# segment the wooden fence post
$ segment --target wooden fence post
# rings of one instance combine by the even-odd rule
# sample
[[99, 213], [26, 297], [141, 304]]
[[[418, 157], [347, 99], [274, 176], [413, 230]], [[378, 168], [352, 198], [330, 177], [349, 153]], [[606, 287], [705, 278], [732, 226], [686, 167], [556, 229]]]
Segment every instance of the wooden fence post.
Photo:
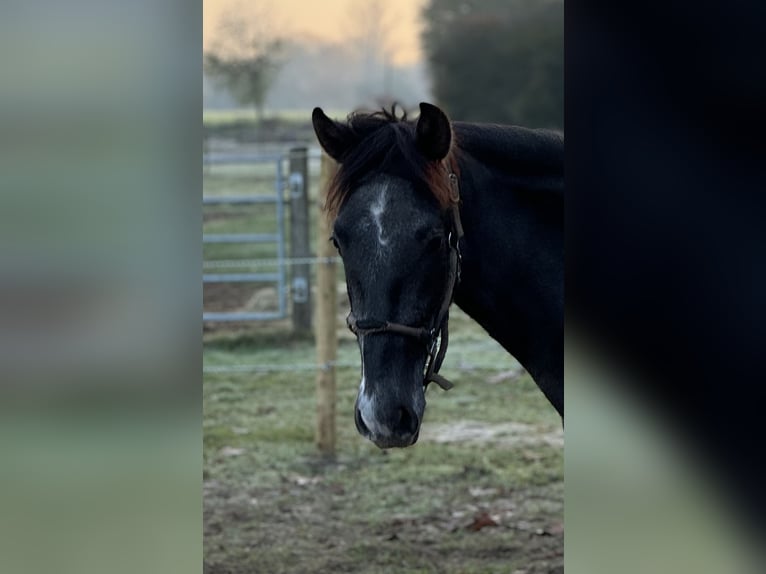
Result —
[[[289, 155], [290, 218], [290, 254], [292, 258], [307, 258], [311, 256], [309, 242], [308, 189], [308, 160], [306, 147], [291, 148]], [[293, 331], [297, 333], [305, 333], [311, 331], [311, 304], [310, 267], [307, 263], [292, 265], [292, 281], [291, 285], [292, 303], [292, 317]]]
[[317, 254], [319, 258], [328, 258], [326, 262], [320, 261], [317, 267], [317, 312], [315, 326], [318, 371], [316, 380], [317, 402], [316, 443], [320, 453], [327, 455], [334, 455], [336, 440], [336, 424], [335, 419], [336, 407], [335, 363], [337, 355], [337, 336], [336, 327], [337, 305], [337, 285], [336, 266], [333, 258], [338, 256], [328, 238], [331, 234], [331, 223], [323, 209], [326, 199], [327, 187], [337, 168], [337, 164], [323, 152], [321, 160], [321, 171], [319, 189], [319, 213], [318, 221]]

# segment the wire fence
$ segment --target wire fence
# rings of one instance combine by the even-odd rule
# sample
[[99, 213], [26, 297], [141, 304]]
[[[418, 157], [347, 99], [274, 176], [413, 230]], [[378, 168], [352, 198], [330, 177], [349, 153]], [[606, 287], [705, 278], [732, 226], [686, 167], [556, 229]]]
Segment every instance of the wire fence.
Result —
[[[454, 342], [450, 345], [443, 369], [463, 372], [478, 371], [487, 371], [500, 372], [513, 371], [520, 368], [517, 362], [495, 342], [490, 340], [482, 341]], [[293, 372], [315, 372], [319, 370], [326, 370], [332, 367], [336, 369], [359, 369], [362, 365], [356, 349], [348, 349], [347, 354], [355, 358], [343, 358], [321, 364], [305, 361], [310, 357], [305, 353], [299, 353], [304, 362], [276, 363], [248, 363], [216, 365], [212, 364], [203, 366], [203, 373], [211, 375], [255, 374], [264, 373]], [[481, 355], [481, 360], [471, 360], [471, 356], [477, 354]]]
[[[312, 364], [308, 363], [298, 364], [249, 364], [227, 365], [215, 365], [203, 366], [203, 374], [248, 374], [290, 372], [314, 372], [331, 368], [342, 369], [358, 369], [361, 365], [360, 361], [353, 362], [347, 361], [337, 361], [320, 364]], [[453, 368], [462, 372], [479, 371], [492, 371], [503, 372], [516, 370], [513, 364], [489, 363], [474, 363], [463, 365], [459, 365]]]
[[358, 368], [361, 362], [339, 361], [332, 361], [327, 363], [321, 364], [302, 363], [294, 364], [260, 364], [219, 365], [203, 366], [203, 373], [208, 374], [234, 374], [241, 373], [245, 374], [256, 373], [287, 372], [302, 372], [309, 371], [326, 370], [333, 367], [338, 368]]
[[203, 269], [237, 268], [278, 267], [288, 267], [298, 265], [310, 265], [336, 263], [342, 263], [342, 258], [337, 257], [309, 257], [287, 258], [279, 259], [275, 258], [253, 259], [217, 260], [203, 261]]
[[[487, 371], [502, 372], [511, 371], [517, 367], [515, 361], [494, 341], [482, 340], [480, 341], [453, 341], [450, 346], [445, 368], [461, 371]], [[203, 365], [203, 373], [209, 375], [226, 375], [292, 372], [314, 372], [331, 368], [340, 369], [360, 369], [360, 361], [358, 357], [354, 360], [338, 360], [323, 364], [308, 362], [274, 363], [254, 363], [211, 365]], [[342, 263], [342, 259], [338, 256], [332, 257], [308, 257], [244, 259], [203, 261], [203, 269], [245, 269], [289, 267], [299, 265], [316, 265], [334, 263]], [[474, 361], [469, 358], [477, 353], [484, 357], [484, 360]], [[287, 284], [283, 288], [289, 292], [291, 286]], [[493, 358], [486, 361], [487, 353]]]

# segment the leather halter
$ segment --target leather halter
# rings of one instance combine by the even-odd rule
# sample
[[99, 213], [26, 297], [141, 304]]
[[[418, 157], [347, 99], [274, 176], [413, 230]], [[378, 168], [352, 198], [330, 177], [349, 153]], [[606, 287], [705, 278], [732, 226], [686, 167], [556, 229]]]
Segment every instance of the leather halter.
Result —
[[415, 327], [387, 321], [365, 320], [357, 320], [352, 310], [346, 319], [349, 329], [358, 337], [367, 334], [385, 332], [397, 333], [422, 340], [427, 345], [428, 361], [423, 381], [424, 388], [432, 381], [447, 391], [455, 385], [438, 373], [446, 354], [448, 343], [448, 320], [449, 308], [453, 300], [455, 288], [460, 279], [461, 257], [459, 243], [463, 233], [459, 210], [460, 199], [458, 177], [449, 166], [445, 166], [448, 172], [450, 196], [450, 209], [452, 224], [448, 237], [450, 253], [448, 278], [444, 297], [432, 328]]

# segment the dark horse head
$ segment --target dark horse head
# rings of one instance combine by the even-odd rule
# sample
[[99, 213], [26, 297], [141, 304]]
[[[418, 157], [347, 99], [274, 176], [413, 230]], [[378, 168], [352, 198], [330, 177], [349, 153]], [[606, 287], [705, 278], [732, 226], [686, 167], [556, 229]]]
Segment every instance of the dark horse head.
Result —
[[564, 238], [563, 229], [563, 133], [519, 127], [450, 121], [438, 107], [423, 102], [417, 122], [395, 115], [395, 110], [351, 115], [344, 124], [332, 120], [316, 107], [312, 122], [322, 148], [341, 165], [328, 188], [326, 208], [334, 219], [333, 240], [343, 259], [351, 308], [348, 324], [357, 336], [362, 358], [361, 384], [354, 412], [359, 432], [382, 448], [408, 446], [416, 442], [425, 407], [424, 386], [433, 381], [446, 389], [451, 384], [437, 373], [446, 352], [448, 310], [452, 299], [523, 365], [559, 414], [563, 417]]
[[400, 121], [394, 111], [352, 115], [348, 123], [341, 124], [330, 119], [317, 107], [313, 113], [313, 123], [319, 142], [326, 152], [341, 165], [329, 189], [327, 207], [335, 218], [332, 238], [343, 259], [351, 308], [350, 325], [357, 335], [362, 359], [361, 383], [355, 409], [355, 421], [359, 432], [382, 448], [410, 446], [416, 442], [425, 408], [424, 371], [451, 298], [454, 283], [456, 236], [450, 213], [450, 155], [452, 136], [450, 123], [442, 111], [430, 104], [421, 104], [421, 114], [417, 122]]

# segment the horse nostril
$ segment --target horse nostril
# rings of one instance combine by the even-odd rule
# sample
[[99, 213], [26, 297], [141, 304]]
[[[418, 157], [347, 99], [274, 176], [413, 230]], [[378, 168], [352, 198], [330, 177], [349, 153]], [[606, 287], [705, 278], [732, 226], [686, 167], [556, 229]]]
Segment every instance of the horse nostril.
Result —
[[361, 411], [357, 408], [355, 411], [355, 422], [358, 430], [361, 434], [369, 436], [370, 432], [368, 428], [365, 424], [361, 415]]
[[399, 409], [398, 416], [398, 420], [394, 430], [401, 434], [412, 435], [418, 431], [418, 419], [414, 412], [409, 409], [403, 407]]

